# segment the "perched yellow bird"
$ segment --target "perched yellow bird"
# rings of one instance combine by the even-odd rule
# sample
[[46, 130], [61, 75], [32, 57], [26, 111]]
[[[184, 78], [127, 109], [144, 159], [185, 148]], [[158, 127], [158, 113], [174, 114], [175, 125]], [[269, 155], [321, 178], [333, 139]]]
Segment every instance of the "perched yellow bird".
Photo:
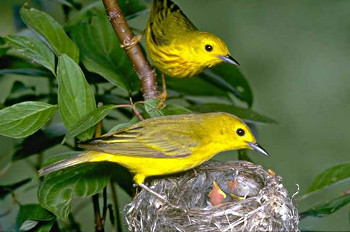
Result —
[[145, 31], [147, 52], [155, 67], [163, 73], [176, 78], [182, 78], [191, 77], [201, 72], [204, 68], [211, 67], [221, 62], [227, 62], [238, 66], [238, 62], [232, 58], [225, 42], [218, 37], [211, 33], [198, 30], [194, 25], [184, 14], [176, 4], [169, 0], [154, 0], [152, 6], [149, 20]]
[[39, 170], [40, 175], [44, 175], [58, 170], [82, 163], [89, 162], [100, 162], [105, 161], [117, 163], [127, 168], [135, 174], [134, 179], [135, 183], [147, 189], [143, 183], [146, 177], [175, 173], [193, 168], [210, 159], [216, 154], [223, 151], [248, 148], [256, 150], [264, 155], [268, 155], [266, 151], [258, 145], [249, 128], [238, 118], [232, 115], [225, 113], [209, 113], [205, 114], [193, 114], [166, 116], [148, 119], [119, 130], [88, 141], [79, 145], [90, 150], [75, 157], [58, 162]]

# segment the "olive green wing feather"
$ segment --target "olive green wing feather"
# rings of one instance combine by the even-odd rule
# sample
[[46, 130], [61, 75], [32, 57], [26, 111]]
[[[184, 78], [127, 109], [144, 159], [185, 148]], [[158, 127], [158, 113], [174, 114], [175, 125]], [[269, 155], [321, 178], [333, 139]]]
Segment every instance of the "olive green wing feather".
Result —
[[157, 122], [152, 125], [140, 125], [138, 124], [98, 138], [90, 140], [88, 142], [80, 144], [79, 146], [86, 149], [98, 151], [111, 154], [133, 156], [137, 156], [158, 158], [162, 158], [166, 157], [170, 158], [185, 157], [191, 155], [193, 150], [199, 143], [199, 139], [196, 139], [194, 131], [189, 127], [183, 127], [177, 122], [174, 121], [170, 122], [166, 121], [164, 122]]
[[175, 36], [181, 34], [198, 30], [193, 24], [186, 16], [176, 4], [169, 0], [154, 0], [151, 12], [150, 20], [149, 21], [149, 25], [151, 32], [152, 39], [156, 45], [165, 45], [169, 44], [173, 40]]

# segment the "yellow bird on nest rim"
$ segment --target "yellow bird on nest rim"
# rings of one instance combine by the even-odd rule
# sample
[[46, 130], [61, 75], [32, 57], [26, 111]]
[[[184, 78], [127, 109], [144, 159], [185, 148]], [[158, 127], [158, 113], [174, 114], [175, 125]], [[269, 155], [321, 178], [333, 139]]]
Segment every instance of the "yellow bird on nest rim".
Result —
[[268, 156], [268, 154], [257, 142], [247, 125], [237, 117], [226, 113], [207, 113], [205, 114], [191, 114], [167, 116], [153, 118], [142, 121], [122, 129], [82, 143], [78, 146], [89, 150], [75, 157], [60, 161], [39, 170], [39, 174], [43, 175], [72, 166], [82, 163], [93, 162], [115, 162], [127, 168], [135, 174], [134, 179], [135, 183], [162, 198], [161, 196], [151, 190], [143, 183], [146, 177], [170, 174], [187, 170], [193, 168], [210, 159], [218, 153], [229, 150], [244, 149], [252, 149]]

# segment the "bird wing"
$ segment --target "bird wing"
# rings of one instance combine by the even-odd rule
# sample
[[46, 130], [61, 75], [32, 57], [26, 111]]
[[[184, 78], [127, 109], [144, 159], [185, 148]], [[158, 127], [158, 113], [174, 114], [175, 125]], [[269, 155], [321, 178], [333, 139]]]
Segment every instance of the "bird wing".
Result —
[[169, 0], [154, 0], [153, 3], [149, 24], [150, 29], [152, 38], [156, 45], [166, 45], [170, 44], [173, 39], [177, 36], [185, 33], [194, 31], [198, 30], [193, 24], [186, 16], [176, 4]]
[[78, 146], [91, 150], [100, 151], [106, 153], [119, 155], [136, 156], [159, 158], [169, 157], [170, 158], [185, 157], [191, 155], [193, 150], [199, 143], [199, 139], [196, 139], [193, 132], [189, 127], [182, 127], [179, 123], [174, 121], [175, 122], [158, 122], [153, 125], [142, 125], [132, 126], [101, 137], [90, 140], [86, 143], [81, 144]]

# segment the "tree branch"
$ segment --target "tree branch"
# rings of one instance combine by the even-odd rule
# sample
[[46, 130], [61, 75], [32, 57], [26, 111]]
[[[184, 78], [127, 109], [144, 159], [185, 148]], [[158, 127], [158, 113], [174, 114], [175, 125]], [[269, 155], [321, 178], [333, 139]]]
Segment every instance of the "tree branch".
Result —
[[[130, 46], [124, 47], [125, 50], [141, 82], [141, 89], [143, 96], [145, 100], [154, 99], [158, 97], [158, 93], [156, 81], [156, 75], [154, 71], [151, 67], [145, 56], [142, 51], [140, 45], [137, 43], [135, 43]], [[131, 44], [132, 40], [134, 37], [132, 32], [128, 25], [124, 16], [118, 4], [118, 0], [102, 0], [104, 4], [108, 18], [113, 27], [113, 28], [122, 44]]]

